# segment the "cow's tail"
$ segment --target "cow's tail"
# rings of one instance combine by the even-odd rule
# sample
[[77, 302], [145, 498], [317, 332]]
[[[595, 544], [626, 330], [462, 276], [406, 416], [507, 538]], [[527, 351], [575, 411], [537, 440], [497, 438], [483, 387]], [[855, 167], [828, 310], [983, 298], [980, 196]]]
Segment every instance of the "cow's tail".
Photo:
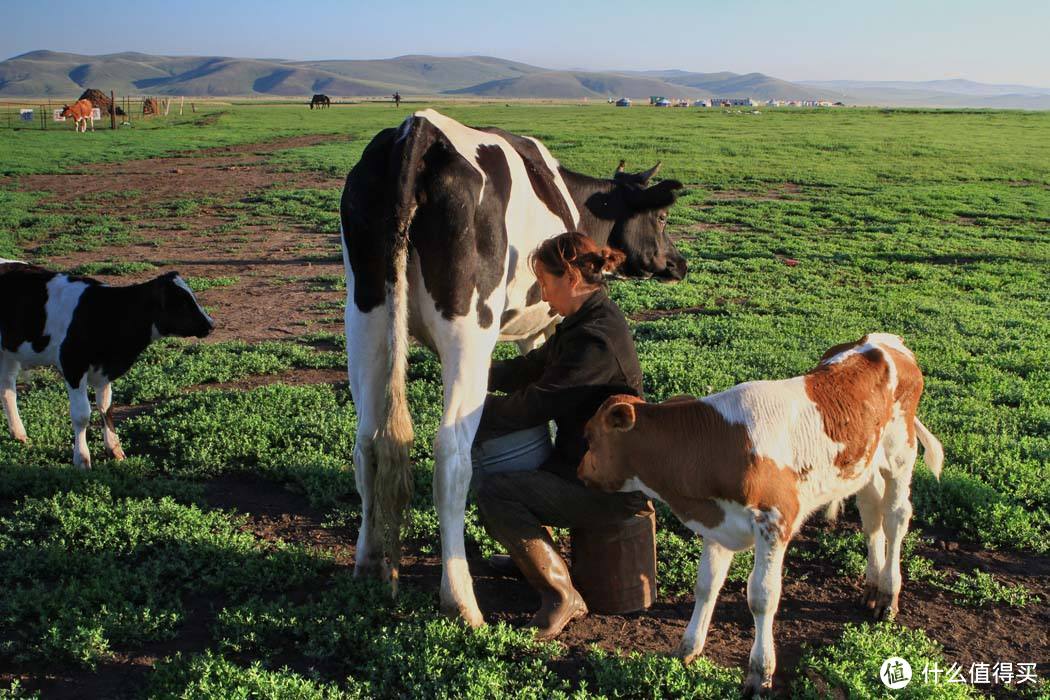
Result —
[[942, 444], [926, 427], [916, 416], [914, 419], [914, 425], [918, 439], [924, 449], [924, 460], [927, 466], [939, 481], [942, 469], [944, 460], [944, 453]]
[[410, 117], [399, 132], [393, 153], [399, 160], [397, 195], [394, 204], [393, 232], [387, 257], [387, 280], [386, 311], [389, 317], [386, 391], [382, 414], [375, 443], [376, 475], [374, 486], [374, 507], [390, 569], [391, 583], [396, 594], [400, 548], [400, 530], [403, 512], [411, 500], [413, 489], [413, 476], [410, 453], [414, 435], [412, 421], [408, 408], [406, 385], [408, 346], [408, 290], [407, 267], [409, 243], [409, 231], [417, 206], [417, 182], [423, 163], [422, 158], [429, 144], [425, 119]]

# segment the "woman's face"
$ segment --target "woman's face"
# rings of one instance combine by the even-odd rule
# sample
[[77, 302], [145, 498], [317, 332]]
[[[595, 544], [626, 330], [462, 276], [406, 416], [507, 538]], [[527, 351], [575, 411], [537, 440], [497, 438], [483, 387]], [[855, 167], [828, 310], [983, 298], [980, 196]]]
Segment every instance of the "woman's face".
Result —
[[537, 263], [535, 269], [541, 292], [541, 299], [549, 304], [554, 311], [563, 317], [568, 316], [577, 310], [588, 293], [581, 294], [582, 288], [577, 277], [568, 272], [560, 277], [549, 272], [542, 263]]

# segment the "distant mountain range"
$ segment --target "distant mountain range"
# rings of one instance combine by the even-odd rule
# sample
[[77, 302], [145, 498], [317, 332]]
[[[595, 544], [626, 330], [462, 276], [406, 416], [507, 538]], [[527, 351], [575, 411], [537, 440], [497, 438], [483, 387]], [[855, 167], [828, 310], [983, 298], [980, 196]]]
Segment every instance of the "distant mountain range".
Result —
[[208, 96], [308, 96], [320, 91], [334, 97], [383, 96], [397, 91], [405, 95], [447, 95], [498, 98], [597, 99], [626, 96], [643, 99], [655, 94], [671, 98], [748, 97], [759, 99], [829, 99], [849, 104], [961, 106], [1050, 109], [1050, 89], [1011, 85], [990, 85], [962, 80], [918, 82], [879, 82], [849, 81], [789, 82], [759, 73], [703, 73], [674, 70], [648, 71], [558, 71], [494, 57], [443, 57], [415, 55], [387, 59], [302, 61], [198, 56], [158, 56], [132, 52], [93, 56], [42, 50], [30, 52], [0, 62], [0, 97], [74, 97], [88, 87], [125, 94]]
[[1050, 88], [1045, 88], [1012, 84], [987, 84], [960, 79], [930, 81], [805, 81], [800, 84], [816, 90], [834, 90], [846, 95], [850, 104], [913, 106], [968, 107], [1036, 109], [1050, 109]]

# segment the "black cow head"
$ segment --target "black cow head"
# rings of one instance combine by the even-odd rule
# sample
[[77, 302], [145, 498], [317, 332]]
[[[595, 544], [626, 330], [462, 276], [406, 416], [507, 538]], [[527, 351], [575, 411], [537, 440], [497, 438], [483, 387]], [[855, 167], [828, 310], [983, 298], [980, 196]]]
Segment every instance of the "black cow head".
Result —
[[187, 283], [175, 272], [169, 272], [152, 280], [149, 285], [153, 287], [154, 310], [155, 308], [154, 325], [161, 336], [179, 336], [183, 337], [194, 336], [202, 338], [208, 335], [214, 327], [214, 323], [210, 316], [203, 310]]
[[676, 192], [684, 186], [676, 180], [665, 180], [649, 188], [648, 181], [659, 171], [660, 163], [648, 170], [635, 173], [627, 173], [622, 160], [613, 177], [613, 190], [605, 194], [604, 208], [608, 214], [599, 218], [614, 220], [607, 244], [622, 251], [628, 256], [621, 269], [622, 274], [632, 277], [655, 277], [676, 280], [684, 279], [688, 265], [665, 232], [669, 209], [676, 199]]

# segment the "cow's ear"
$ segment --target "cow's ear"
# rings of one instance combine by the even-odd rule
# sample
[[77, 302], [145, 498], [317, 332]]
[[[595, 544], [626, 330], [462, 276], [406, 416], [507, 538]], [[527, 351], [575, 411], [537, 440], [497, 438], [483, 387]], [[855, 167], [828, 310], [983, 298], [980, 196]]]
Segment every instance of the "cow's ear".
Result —
[[663, 161], [658, 161], [653, 167], [648, 170], [637, 173], [636, 176], [641, 184], [646, 185], [651, 178], [659, 172]]
[[670, 207], [674, 203], [676, 196], [676, 191], [683, 188], [682, 183], [676, 180], [664, 180], [654, 186], [643, 190], [629, 191], [627, 197], [628, 202], [634, 211], [648, 211]]
[[631, 430], [634, 426], [636, 418], [634, 405], [630, 403], [617, 403], [610, 407], [606, 413], [604, 421], [606, 426], [613, 430], [624, 432]]

